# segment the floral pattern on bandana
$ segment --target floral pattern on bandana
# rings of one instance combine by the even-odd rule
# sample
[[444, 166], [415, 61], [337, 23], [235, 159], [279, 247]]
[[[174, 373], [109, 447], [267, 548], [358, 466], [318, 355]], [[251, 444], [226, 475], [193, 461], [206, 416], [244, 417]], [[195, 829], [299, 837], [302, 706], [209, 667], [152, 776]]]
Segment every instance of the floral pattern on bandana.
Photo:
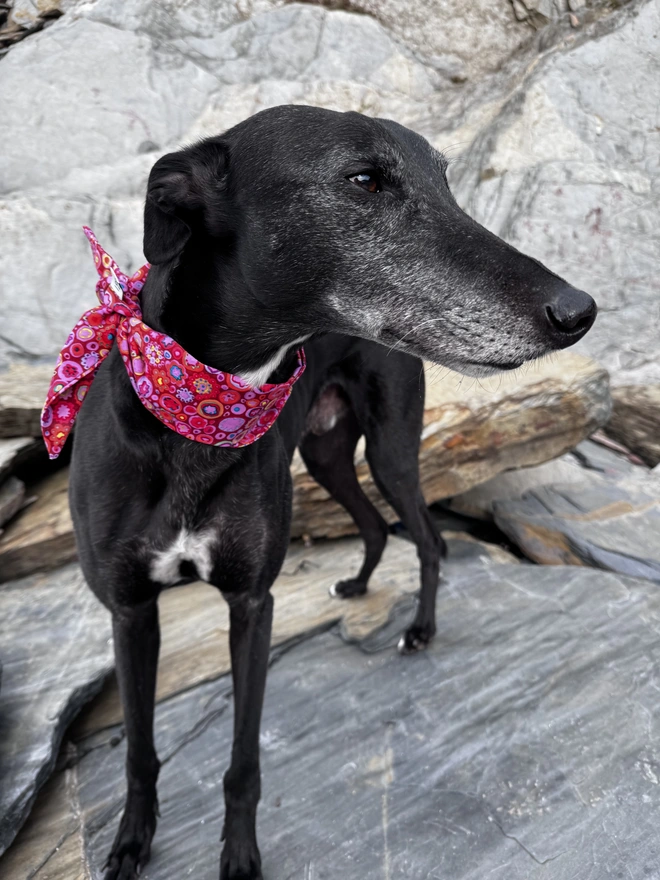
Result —
[[289, 397], [294, 384], [305, 369], [304, 349], [298, 350], [298, 366], [286, 383], [250, 387], [240, 377], [206, 366], [187, 353], [173, 338], [149, 328], [143, 321], [138, 297], [149, 273], [149, 264], [144, 265], [132, 276], [127, 276], [101, 247], [90, 229], [83, 227], [90, 244], [99, 276], [96, 291], [100, 304], [83, 315], [70, 334], [59, 356], [41, 417], [42, 433], [51, 459], [58, 458], [97, 370], [116, 342], [135, 391], [144, 406], [165, 425], [183, 437], [208, 445], [224, 447], [242, 447], [257, 441], [274, 423]]

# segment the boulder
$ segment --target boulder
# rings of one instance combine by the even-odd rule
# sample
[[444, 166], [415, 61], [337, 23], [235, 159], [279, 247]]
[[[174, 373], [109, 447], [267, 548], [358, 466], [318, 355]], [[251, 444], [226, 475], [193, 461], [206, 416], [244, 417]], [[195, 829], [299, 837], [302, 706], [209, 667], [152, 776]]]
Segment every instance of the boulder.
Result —
[[0, 372], [0, 438], [37, 437], [41, 436], [40, 416], [52, 376], [55, 363], [46, 365], [11, 364], [7, 371]]
[[[424, 0], [413, 5], [403, 0], [346, 0], [340, 3], [284, 3], [280, 0], [162, 2], [99, 0], [91, 3], [21, 0], [13, 13], [29, 23], [39, 9], [58, 5], [65, 14], [44, 30], [13, 46], [0, 66], [0, 205], [0, 293], [4, 306], [0, 362], [26, 357], [54, 357], [82, 312], [94, 304], [95, 271], [80, 226], [88, 223], [126, 272], [141, 264], [143, 199], [149, 169], [160, 155], [198, 137], [219, 133], [257, 110], [283, 103], [302, 103], [393, 118], [421, 132], [440, 148], [459, 149], [491, 120], [526, 69], [538, 61], [538, 45], [528, 24], [518, 22], [508, 1]], [[106, 62], [97, 64], [101, 46]]]
[[606, 428], [607, 434], [641, 457], [649, 466], [653, 467], [660, 463], [660, 384], [643, 386], [622, 386], [614, 389], [612, 395], [613, 401], [612, 414]]
[[29, 812], [38, 791], [53, 770], [63, 734], [82, 706], [100, 690], [104, 679], [112, 668], [111, 626], [108, 614], [84, 583], [77, 567], [69, 566], [56, 572], [13, 582], [0, 588], [0, 640], [3, 668], [1, 703], [3, 733], [0, 739], [0, 854], [8, 847]]
[[451, 183], [460, 204], [477, 220], [521, 250], [532, 255], [575, 285], [592, 293], [600, 306], [599, 318], [578, 349], [604, 363], [616, 384], [660, 382], [660, 337], [657, 332], [657, 230], [660, 225], [660, 151], [657, 147], [660, 113], [656, 92], [647, 85], [660, 79], [658, 36], [660, 29], [660, 0], [642, 0], [627, 4], [610, 17], [566, 38], [556, 49], [541, 56], [451, 169]]
[[619, 481], [577, 482], [540, 487], [525, 493], [520, 500], [497, 501], [493, 503], [494, 518], [497, 525], [531, 559], [547, 565], [585, 565], [649, 579], [660, 585], [660, 477], [647, 473]]
[[[397, 878], [445, 877], [454, 880], [573, 880], [578, 877], [653, 877], [657, 871], [658, 745], [654, 731], [658, 716], [657, 680], [654, 674], [660, 594], [650, 582], [587, 569], [497, 565], [479, 570], [463, 567], [439, 593], [437, 638], [425, 654], [401, 659], [392, 648], [370, 654], [328, 632], [314, 635], [280, 656], [270, 670], [261, 732], [263, 791], [258, 820], [265, 876], [273, 880], [332, 877]], [[228, 676], [196, 686], [158, 705], [156, 712], [157, 743], [162, 764], [159, 782], [161, 812], [150, 863], [142, 873], [149, 880], [217, 877], [223, 811], [222, 776], [228, 764], [232, 734], [231, 683]], [[59, 773], [25, 830], [0, 864], [4, 880], [64, 880], [100, 876], [123, 807], [125, 746], [121, 728], [117, 725], [69, 746], [65, 754], [72, 769]]]
[[[419, 459], [422, 490], [428, 504], [462, 493], [503, 471], [536, 464], [552, 459], [572, 448], [608, 419], [610, 403], [607, 373], [597, 363], [565, 351], [551, 360], [539, 362], [512, 373], [477, 382], [453, 373], [426, 366], [427, 386], [423, 433]], [[355, 532], [355, 526], [346, 512], [308, 475], [300, 458], [296, 457], [293, 466], [295, 492], [292, 534], [334, 537]], [[390, 523], [398, 519], [372, 483], [362, 444], [357, 450], [356, 463], [359, 480], [366, 493]]]

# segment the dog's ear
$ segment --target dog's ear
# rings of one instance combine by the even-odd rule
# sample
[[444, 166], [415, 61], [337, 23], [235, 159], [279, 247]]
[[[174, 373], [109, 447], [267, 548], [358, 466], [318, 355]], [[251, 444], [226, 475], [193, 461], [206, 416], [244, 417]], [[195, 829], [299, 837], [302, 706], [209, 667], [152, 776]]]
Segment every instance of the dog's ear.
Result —
[[196, 226], [205, 224], [210, 208], [217, 204], [224, 187], [228, 162], [228, 150], [219, 138], [211, 138], [187, 149], [161, 157], [152, 168], [148, 182], [144, 216], [144, 235], [143, 248], [145, 256], [150, 264], [161, 264], [173, 259], [181, 253]]

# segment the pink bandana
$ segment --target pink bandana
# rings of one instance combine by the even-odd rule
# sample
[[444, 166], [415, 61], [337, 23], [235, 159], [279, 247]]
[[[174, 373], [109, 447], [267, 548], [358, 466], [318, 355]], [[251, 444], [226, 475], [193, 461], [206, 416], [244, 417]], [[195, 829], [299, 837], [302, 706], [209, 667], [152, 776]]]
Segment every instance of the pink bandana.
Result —
[[42, 432], [51, 460], [59, 455], [97, 370], [110, 351], [116, 339], [132, 385], [142, 404], [167, 427], [190, 440], [221, 447], [242, 447], [255, 442], [271, 427], [284, 407], [294, 384], [305, 369], [304, 350], [298, 350], [298, 366], [287, 382], [252, 388], [240, 377], [206, 366], [190, 355], [169, 336], [151, 329], [143, 322], [138, 296], [148, 275], [149, 265], [144, 265], [131, 277], [126, 276], [100, 246], [91, 230], [83, 227], [90, 244], [99, 276], [96, 291], [101, 305], [86, 312], [74, 328], [59, 356], [41, 417]]

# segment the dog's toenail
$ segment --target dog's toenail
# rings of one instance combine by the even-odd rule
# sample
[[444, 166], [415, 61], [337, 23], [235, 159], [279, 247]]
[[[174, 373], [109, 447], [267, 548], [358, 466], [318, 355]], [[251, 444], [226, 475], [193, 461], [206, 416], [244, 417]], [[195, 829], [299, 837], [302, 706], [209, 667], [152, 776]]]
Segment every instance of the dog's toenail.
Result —
[[329, 595], [332, 597], [337, 597], [338, 595], [337, 588], [337, 584], [332, 584], [329, 589]]

